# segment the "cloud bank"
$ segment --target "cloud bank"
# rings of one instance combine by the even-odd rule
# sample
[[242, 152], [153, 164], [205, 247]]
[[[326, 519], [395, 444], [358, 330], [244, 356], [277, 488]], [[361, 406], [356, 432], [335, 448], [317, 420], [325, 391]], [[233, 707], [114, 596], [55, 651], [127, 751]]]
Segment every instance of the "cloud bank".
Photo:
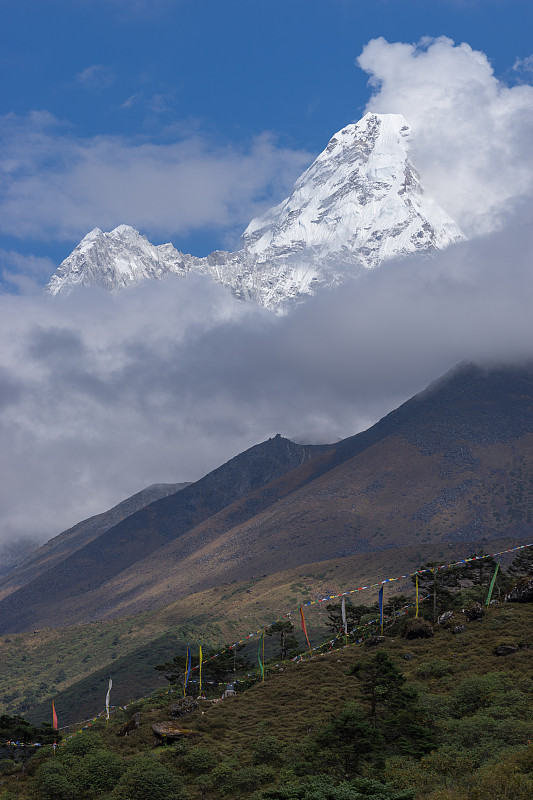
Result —
[[[303, 442], [333, 441], [367, 427], [461, 360], [496, 362], [533, 358], [531, 186], [533, 171], [531, 152], [533, 89], [525, 84], [508, 88], [496, 79], [485, 55], [446, 39], [429, 40], [416, 47], [378, 39], [367, 44], [358, 62], [371, 76], [374, 93], [368, 110], [403, 113], [414, 129], [413, 158], [429, 191], [473, 238], [429, 259], [413, 258], [389, 263], [336, 290], [321, 293], [283, 319], [237, 301], [221, 287], [199, 276], [143, 284], [113, 296], [84, 288], [63, 299], [35, 293], [35, 281], [48, 264], [35, 258], [24, 264], [15, 252], [3, 252], [7, 279], [18, 286], [19, 295], [0, 295], [0, 460], [2, 468], [0, 542], [29, 537], [44, 540], [85, 517], [103, 510], [151, 483], [194, 480], [248, 447], [278, 432]], [[124, 220], [148, 233], [180, 234], [194, 227], [244, 225], [275, 196], [282, 197], [311, 156], [277, 147], [268, 137], [259, 137], [247, 148], [217, 147], [196, 136], [161, 145], [106, 136], [83, 140], [44, 111], [27, 119], [5, 116], [0, 125], [4, 187], [0, 196], [0, 226], [13, 237], [77, 238], [96, 225], [107, 230]]]
[[242, 450], [278, 432], [301, 441], [333, 441], [364, 428], [461, 360], [501, 361], [531, 358], [533, 282], [530, 260], [533, 234], [523, 219], [515, 218], [506, 230], [453, 247], [432, 259], [409, 259], [389, 263], [341, 288], [320, 294], [283, 319], [234, 299], [226, 290], [199, 276], [145, 283], [116, 295], [84, 288], [66, 298], [3, 295], [0, 299], [0, 336], [4, 344], [0, 362], [0, 425], [2, 474], [6, 476], [0, 487], [3, 540], [33, 535], [43, 540], [78, 520], [109, 507], [150, 483], [194, 480]]
[[218, 146], [199, 135], [190, 135], [177, 141], [159, 143], [113, 136], [79, 137], [65, 124], [46, 112], [35, 112], [24, 118], [11, 114], [0, 118], [0, 174], [3, 178], [0, 193], [0, 231], [13, 237], [43, 240], [76, 240], [96, 226], [107, 231], [125, 222], [151, 235], [181, 236], [195, 229], [244, 229], [252, 216], [265, 210], [272, 202], [285, 194], [310, 159], [310, 154], [278, 146], [269, 134], [260, 135], [247, 145]]
[[421, 174], [426, 191], [440, 203], [469, 235], [484, 233], [502, 224], [502, 216], [513, 203], [533, 193], [533, 160], [531, 156], [531, 143], [533, 139], [533, 87], [526, 84], [509, 87], [496, 78], [487, 56], [464, 43], [456, 45], [448, 37], [425, 39], [417, 45], [387, 42], [383, 37], [368, 42], [356, 62], [370, 75], [370, 84], [374, 93], [367, 106], [368, 111], [403, 114], [414, 131], [412, 159]]

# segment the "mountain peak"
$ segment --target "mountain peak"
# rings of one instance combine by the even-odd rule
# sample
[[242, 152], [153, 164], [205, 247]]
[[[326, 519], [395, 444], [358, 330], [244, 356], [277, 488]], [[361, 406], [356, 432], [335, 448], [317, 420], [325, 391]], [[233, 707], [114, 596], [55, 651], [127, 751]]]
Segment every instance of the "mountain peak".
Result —
[[180, 253], [170, 244], [154, 246], [132, 226], [121, 224], [107, 234], [96, 227], [60, 266], [47, 286], [51, 294], [68, 292], [75, 284], [98, 285], [113, 291], [146, 278], [161, 278], [172, 273], [184, 276], [191, 271], [206, 274], [227, 287], [240, 299], [251, 300], [272, 309], [284, 310], [288, 303], [314, 293], [319, 287], [335, 284], [394, 257], [441, 249], [463, 238], [461, 231], [446, 212], [425, 196], [419, 177], [409, 159], [410, 128], [402, 115], [367, 113], [359, 122], [349, 124], [337, 133], [295, 184], [291, 195], [261, 216], [251, 220], [242, 237], [242, 250], [234, 253], [216, 252], [202, 259]]
[[314, 250], [313, 254], [338, 265], [351, 263], [354, 267], [373, 268], [385, 259], [422, 250], [441, 248], [463, 237], [459, 228], [440, 208], [425, 200], [419, 178], [408, 158], [410, 129], [402, 115], [368, 113], [357, 123], [346, 126], [332, 138], [325, 149], [297, 181], [291, 196], [261, 217], [252, 220], [243, 235], [244, 249], [262, 259]]

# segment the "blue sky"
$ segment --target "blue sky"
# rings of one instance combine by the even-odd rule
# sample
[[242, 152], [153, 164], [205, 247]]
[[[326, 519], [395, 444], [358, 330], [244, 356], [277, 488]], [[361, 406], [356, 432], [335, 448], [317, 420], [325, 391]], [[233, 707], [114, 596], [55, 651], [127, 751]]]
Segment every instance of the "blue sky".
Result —
[[[497, 77], [509, 86], [531, 78], [527, 60], [533, 51], [533, 4], [527, 0], [299, 0], [204, 0], [195, 3], [188, 0], [68, 0], [10, 0], [2, 4], [1, 48], [2, 113], [9, 143], [25, 141], [34, 154], [22, 171], [25, 184], [7, 198], [0, 240], [0, 249], [11, 254], [9, 268], [25, 268], [13, 253], [49, 258], [50, 262], [33, 261], [30, 268], [42, 283], [50, 269], [71, 251], [82, 235], [96, 225], [107, 229], [123, 221], [137, 226], [156, 242], [171, 240], [178, 248], [201, 256], [216, 248], [237, 246], [237, 238], [254, 213], [281, 199], [301, 170], [339, 128], [361, 116], [370, 97], [367, 74], [354, 63], [368, 41], [381, 36], [389, 42], [417, 43], [424, 37], [448, 36], [458, 44], [464, 41], [487, 55]], [[145, 193], [136, 189], [139, 196], [134, 215], [120, 193], [121, 173], [94, 171], [94, 183], [109, 181], [106, 204], [100, 203], [86, 184], [71, 183], [63, 189], [78, 212], [68, 224], [61, 225], [51, 217], [70, 216], [42, 186], [65, 174], [80, 152], [64, 153], [72, 145], [91, 152], [104, 140], [115, 148], [107, 159], [121, 161], [120, 147], [151, 146], [161, 152], [176, 144], [196, 146], [193, 159], [199, 168], [196, 184], [201, 183], [212, 165], [215, 174], [227, 159], [251, 157], [261, 174], [230, 210], [222, 207], [228, 198], [212, 193], [213, 203], [221, 202], [221, 210], [180, 219], [179, 202], [172, 218], [170, 212], [157, 224], [141, 207], [150, 205], [158, 188], [156, 177], [147, 175]], [[257, 154], [258, 142], [268, 142], [269, 153]], [[49, 215], [42, 216], [42, 207], [50, 205]], [[22, 224], [39, 216], [35, 225]], [[29, 115], [42, 112], [38, 122]]]

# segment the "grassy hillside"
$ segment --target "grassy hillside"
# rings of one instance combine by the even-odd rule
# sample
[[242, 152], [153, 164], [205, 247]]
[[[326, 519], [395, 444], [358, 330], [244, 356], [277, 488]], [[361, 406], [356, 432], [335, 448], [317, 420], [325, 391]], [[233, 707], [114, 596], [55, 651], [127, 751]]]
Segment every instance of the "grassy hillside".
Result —
[[[167, 660], [177, 652], [184, 652], [188, 643], [216, 647], [228, 642], [233, 642], [273, 621], [286, 612], [297, 610], [301, 603], [331, 595], [388, 577], [415, 571], [429, 559], [439, 559], [448, 563], [469, 554], [462, 545], [424, 545], [346, 557], [284, 571], [265, 577], [230, 583], [188, 596], [155, 611], [128, 618], [57, 629], [47, 629], [26, 634], [10, 634], [0, 638], [0, 713], [22, 713], [35, 723], [49, 718], [52, 697], [63, 723], [71, 723], [93, 716], [101, 710], [105, 696], [105, 687], [110, 673], [114, 681], [114, 702], [120, 704], [145, 695], [162, 683], [154, 666]], [[311, 607], [306, 613], [309, 630], [315, 644], [324, 640], [325, 603]], [[387, 589], [387, 595], [412, 589], [410, 582], [392, 583]], [[358, 593], [356, 602], [369, 603], [375, 601], [376, 589]], [[501, 550], [514, 544], [507, 539], [492, 543], [495, 549]]]
[[[402, 621], [389, 630], [384, 640], [375, 646], [353, 645], [296, 663], [289, 662], [269, 668], [265, 679], [235, 697], [215, 704], [205, 703], [182, 723], [200, 736], [158, 746], [150, 726], [168, 718], [169, 696], [163, 692], [114, 715], [108, 727], [103, 721], [69, 739], [54, 759], [44, 751], [31, 761], [25, 778], [5, 764], [4, 797], [68, 800], [87, 798], [141, 798], [139, 773], [150, 777], [152, 798], [228, 798], [327, 800], [409, 800], [529, 800], [533, 789], [532, 717], [533, 604], [507, 604], [489, 608], [482, 622], [470, 622], [458, 636], [436, 625], [434, 638], [408, 641], [401, 636]], [[408, 682], [389, 692], [389, 697], [409, 696], [407, 708], [378, 706], [374, 727], [384, 738], [376, 752], [368, 744], [365, 755], [354, 759], [365, 718], [370, 718], [370, 706], [360, 678], [350, 673], [357, 664], [363, 677], [380, 653]], [[117, 729], [136, 711], [141, 712], [140, 727], [125, 738], [116, 737]], [[493, 654], [498, 645], [519, 643], [522, 647], [506, 657]], [[346, 729], [346, 719], [359, 719], [356, 735]], [[399, 720], [403, 720], [399, 734], [392, 734]], [[348, 749], [353, 754], [347, 762], [344, 756]], [[101, 784], [95, 783], [95, 767]], [[422, 728], [410, 729], [414, 721]], [[349, 731], [345, 740], [339, 733]]]

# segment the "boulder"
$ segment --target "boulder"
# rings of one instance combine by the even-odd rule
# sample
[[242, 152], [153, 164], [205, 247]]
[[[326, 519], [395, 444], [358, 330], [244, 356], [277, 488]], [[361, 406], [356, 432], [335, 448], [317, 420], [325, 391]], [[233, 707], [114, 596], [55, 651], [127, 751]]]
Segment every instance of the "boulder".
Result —
[[439, 625], [445, 625], [452, 620], [454, 616], [454, 612], [452, 611], [447, 611], [440, 615], [437, 620]]
[[519, 646], [516, 644], [503, 644], [496, 647], [493, 652], [495, 656], [504, 656], [512, 654], [519, 650]]
[[463, 624], [459, 624], [457, 625], [456, 625], [451, 629], [453, 634], [455, 635], [463, 633], [466, 629], [466, 626]]
[[127, 736], [133, 731], [139, 728], [140, 726], [141, 713], [137, 712], [127, 721], [125, 725], [121, 727], [117, 733], [117, 736]]
[[434, 634], [433, 626], [426, 620], [422, 619], [412, 619], [406, 622], [403, 634], [403, 637], [410, 640], [415, 639], [431, 638]]
[[368, 647], [376, 646], [386, 641], [386, 637], [378, 635], [374, 635], [365, 640], [365, 645]]
[[505, 602], [533, 602], [533, 578], [524, 577], [519, 579], [512, 588], [511, 590], [505, 597]]
[[178, 717], [192, 712], [198, 708], [198, 703], [192, 696], [187, 696], [180, 699], [170, 705], [169, 710], [169, 714], [174, 717]]
[[481, 621], [483, 618], [485, 613], [483, 608], [480, 603], [476, 603], [467, 609], [463, 609], [462, 613], [466, 616], [469, 621]]
[[171, 741], [183, 738], [188, 738], [201, 736], [201, 733], [189, 729], [179, 728], [174, 721], [163, 721], [163, 722], [152, 724], [152, 730], [157, 738], [166, 741]]

